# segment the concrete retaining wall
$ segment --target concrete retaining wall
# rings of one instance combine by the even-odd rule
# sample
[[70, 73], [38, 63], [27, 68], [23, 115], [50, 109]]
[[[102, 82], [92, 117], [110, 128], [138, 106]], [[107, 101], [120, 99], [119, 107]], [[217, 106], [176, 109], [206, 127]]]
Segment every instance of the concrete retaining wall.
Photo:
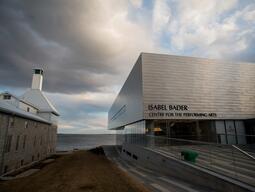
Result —
[[175, 159], [175, 158], [167, 156], [158, 152], [153, 151], [142, 147], [130, 144], [123, 144], [121, 155], [123, 159], [134, 162], [140, 165], [154, 170], [183, 180], [190, 183], [210, 188], [214, 191], [218, 191], [227, 192], [225, 191], [240, 192], [255, 191], [255, 188], [230, 178], [220, 175], [208, 170], [201, 168], [190, 163]]

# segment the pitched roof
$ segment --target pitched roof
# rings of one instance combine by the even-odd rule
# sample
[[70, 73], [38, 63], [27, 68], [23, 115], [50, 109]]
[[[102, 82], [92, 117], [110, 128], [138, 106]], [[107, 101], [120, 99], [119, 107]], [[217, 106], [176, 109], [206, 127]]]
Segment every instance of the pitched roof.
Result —
[[50, 124], [52, 123], [32, 113], [27, 112], [22, 110], [7, 102], [2, 100], [0, 100], [0, 111], [11, 114], [15, 114], [15, 115], [29, 119], [30, 119], [46, 123]]
[[7, 94], [19, 101], [28, 105], [34, 108], [39, 109], [31, 103], [27, 102], [28, 101], [20, 100], [22, 99], [17, 96], [7, 91], [6, 91], [2, 93], [0, 93], [0, 95], [4, 95]]
[[42, 91], [41, 91], [37, 89], [29, 89], [20, 97], [23, 101], [31, 103], [36, 106], [39, 110], [41, 112], [51, 112], [58, 116], [59, 116], [59, 114], [57, 110], [55, 108], [47, 98]]

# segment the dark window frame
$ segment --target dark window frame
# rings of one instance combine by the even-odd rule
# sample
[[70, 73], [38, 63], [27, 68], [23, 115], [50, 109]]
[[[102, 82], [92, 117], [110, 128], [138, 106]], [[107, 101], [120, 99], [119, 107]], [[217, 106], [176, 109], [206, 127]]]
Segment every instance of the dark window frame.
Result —
[[3, 94], [3, 99], [6, 100], [10, 100], [11, 99], [11, 95], [7, 94], [5, 94], [4, 96]]
[[14, 117], [10, 117], [9, 120], [9, 128], [12, 127], [14, 127], [14, 123], [15, 121]]
[[11, 151], [12, 135], [8, 135], [7, 138], [6, 143], [5, 141], [4, 152], [7, 153]]
[[25, 149], [26, 143], [27, 135], [24, 135], [23, 140], [23, 149]]
[[24, 126], [26, 128], [28, 128], [28, 121], [25, 121]]
[[43, 75], [43, 70], [41, 69], [35, 69], [34, 72], [35, 74], [39, 74]]
[[20, 138], [20, 135], [17, 135], [16, 144], [15, 148], [16, 150], [17, 151], [18, 151]]
[[36, 147], [36, 139], [37, 139], [35, 135], [34, 140], [33, 146]]

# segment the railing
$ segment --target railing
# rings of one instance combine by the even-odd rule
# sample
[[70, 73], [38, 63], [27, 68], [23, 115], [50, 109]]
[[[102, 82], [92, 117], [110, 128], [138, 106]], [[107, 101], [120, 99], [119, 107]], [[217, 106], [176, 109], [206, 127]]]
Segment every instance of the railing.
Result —
[[[194, 164], [196, 165], [215, 172], [221, 174], [228, 176], [254, 186], [255, 186], [255, 160], [247, 156], [248, 154], [254, 157], [255, 155], [254, 144], [235, 144], [236, 148], [229, 144], [219, 144], [211, 142], [207, 142], [194, 140], [189, 140], [177, 138], [169, 138], [161, 136], [154, 136], [138, 134], [139, 135], [130, 135], [125, 137], [125, 142], [142, 146], [165, 154], [173, 157], [182, 161], [185, 161], [182, 155], [182, 151], [191, 151], [196, 152], [198, 156]], [[232, 136], [236, 138], [236, 135], [226, 135], [230, 138]], [[245, 135], [238, 135], [240, 138]], [[249, 135], [249, 137], [254, 137], [255, 140], [255, 136]], [[246, 152], [247, 154], [242, 153]], [[239, 148], [240, 150], [236, 149]], [[243, 152], [239, 151], [242, 150]]]
[[247, 152], [241, 149], [235, 145], [232, 145], [232, 147], [236, 148], [238, 150], [248, 157], [254, 160], [255, 160], [255, 157]]

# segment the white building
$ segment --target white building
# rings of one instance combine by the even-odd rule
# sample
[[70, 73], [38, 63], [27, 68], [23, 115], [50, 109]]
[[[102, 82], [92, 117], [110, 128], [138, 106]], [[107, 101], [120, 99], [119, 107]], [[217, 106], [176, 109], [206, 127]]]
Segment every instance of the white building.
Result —
[[35, 162], [43, 159], [55, 153], [58, 118], [59, 114], [57, 111], [47, 98], [42, 91], [43, 75], [43, 69], [35, 69], [33, 74], [32, 87], [28, 90], [20, 97], [15, 96], [7, 92], [0, 94], [0, 167], [0, 175], [8, 173], [24, 167], [30, 165]]

